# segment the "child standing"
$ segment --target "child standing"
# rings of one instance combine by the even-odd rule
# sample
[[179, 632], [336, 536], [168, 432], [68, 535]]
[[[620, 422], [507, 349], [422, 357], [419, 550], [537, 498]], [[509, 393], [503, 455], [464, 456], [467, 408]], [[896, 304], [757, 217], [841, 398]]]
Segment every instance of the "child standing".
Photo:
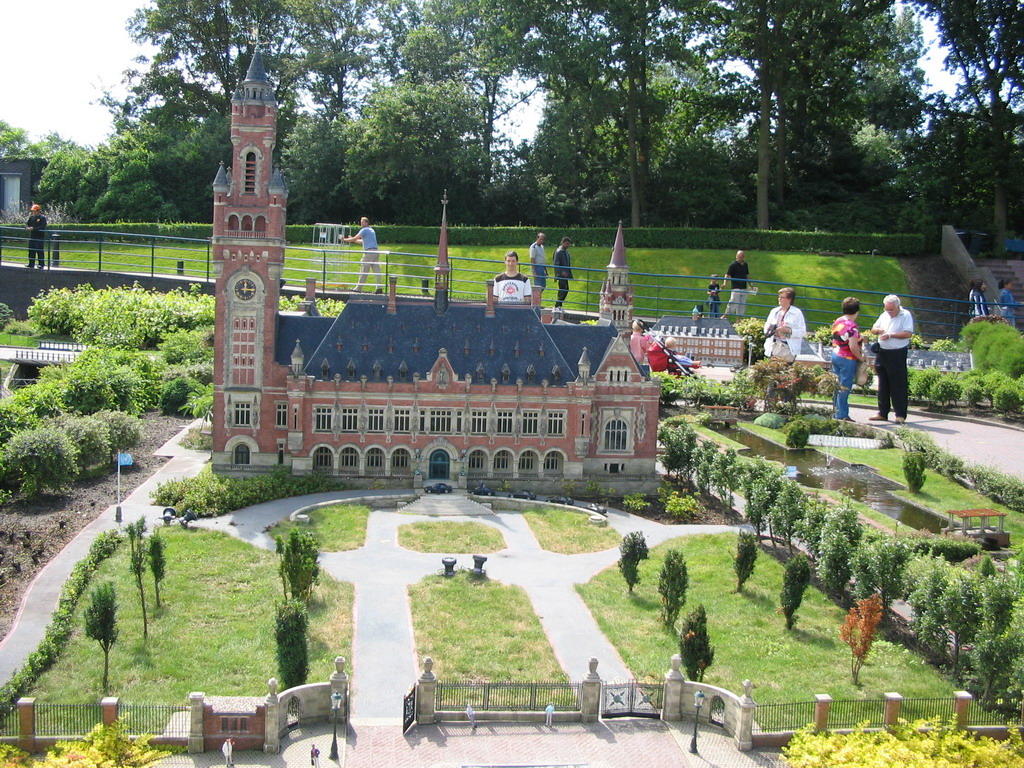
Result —
[[720, 285], [718, 281], [719, 276], [716, 274], [711, 274], [707, 292], [709, 303], [709, 317], [716, 318], [720, 316], [719, 307], [720, 309], [720, 301], [719, 297], [720, 291]]

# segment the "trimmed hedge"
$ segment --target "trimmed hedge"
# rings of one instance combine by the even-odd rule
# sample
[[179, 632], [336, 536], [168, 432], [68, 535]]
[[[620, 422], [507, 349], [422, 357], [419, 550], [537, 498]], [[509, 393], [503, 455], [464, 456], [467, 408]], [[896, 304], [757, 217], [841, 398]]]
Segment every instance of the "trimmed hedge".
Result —
[[[909, 234], [869, 234], [783, 231], [748, 229], [651, 228], [630, 228], [626, 230], [626, 243], [632, 248], [733, 249], [805, 252], [877, 253], [884, 256], [919, 255], [925, 252], [924, 236]], [[212, 225], [195, 223], [108, 223], [104, 224], [70, 224], [50, 227], [52, 231], [61, 230], [95, 232], [115, 230], [127, 234], [206, 239], [212, 234]], [[533, 241], [538, 227], [465, 227], [453, 226], [448, 229], [450, 245], [499, 246]], [[614, 242], [616, 227], [548, 227], [552, 243], [568, 235], [576, 246], [610, 248]], [[394, 226], [381, 224], [374, 227], [381, 242], [436, 245], [439, 238], [439, 226]], [[311, 244], [314, 240], [314, 225], [291, 225], [286, 228], [287, 241], [297, 244]]]

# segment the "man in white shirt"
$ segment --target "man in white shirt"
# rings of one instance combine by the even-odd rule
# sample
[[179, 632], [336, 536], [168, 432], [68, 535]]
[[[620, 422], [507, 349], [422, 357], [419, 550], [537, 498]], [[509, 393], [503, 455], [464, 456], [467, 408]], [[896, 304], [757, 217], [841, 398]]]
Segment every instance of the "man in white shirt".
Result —
[[907, 355], [914, 328], [914, 321], [910, 312], [902, 307], [899, 297], [889, 294], [883, 301], [884, 310], [871, 329], [878, 337], [879, 349], [875, 358], [875, 368], [878, 378], [878, 413], [870, 417], [868, 421], [887, 421], [890, 410], [894, 411], [896, 423], [904, 423], [907, 415], [908, 383]]
[[505, 271], [499, 274], [494, 278], [493, 293], [499, 303], [506, 303], [517, 304], [528, 303], [532, 297], [532, 286], [529, 278], [519, 272], [519, 257], [515, 251], [508, 251], [505, 256]]
[[533, 284], [537, 285], [543, 291], [546, 287], [546, 277], [547, 279], [545, 245], [546, 237], [544, 233], [538, 233], [535, 242], [530, 245], [529, 252], [533, 278]]

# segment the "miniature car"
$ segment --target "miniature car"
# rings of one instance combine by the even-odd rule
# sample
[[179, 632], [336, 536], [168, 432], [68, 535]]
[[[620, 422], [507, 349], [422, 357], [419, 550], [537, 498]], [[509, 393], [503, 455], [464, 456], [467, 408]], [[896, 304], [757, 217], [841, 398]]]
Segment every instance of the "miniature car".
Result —
[[427, 493], [439, 494], [446, 493], [451, 493], [453, 489], [451, 485], [442, 482], [438, 482], [428, 486], [424, 486], [424, 491]]
[[547, 498], [547, 502], [565, 505], [573, 505], [573, 501], [571, 498], [564, 496], [552, 496]]
[[494, 489], [484, 485], [481, 483], [475, 488], [470, 492], [475, 495], [486, 496], [492, 496], [492, 497], [496, 495]]
[[522, 499], [531, 500], [536, 500], [537, 496], [534, 492], [527, 490], [517, 490], [508, 494], [510, 498]]

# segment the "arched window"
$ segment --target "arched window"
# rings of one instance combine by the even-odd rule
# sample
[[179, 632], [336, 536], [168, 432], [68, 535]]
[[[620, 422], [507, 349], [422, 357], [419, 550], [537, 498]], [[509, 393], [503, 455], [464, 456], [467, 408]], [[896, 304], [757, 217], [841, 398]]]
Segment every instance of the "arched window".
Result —
[[603, 447], [605, 451], [625, 451], [627, 447], [628, 431], [626, 423], [620, 419], [612, 419], [605, 425]]
[[359, 455], [357, 451], [354, 447], [349, 446], [343, 449], [340, 454], [340, 460], [339, 464], [341, 471], [348, 473], [354, 473], [358, 471], [359, 463]]
[[231, 230], [239, 230], [239, 217], [235, 214], [231, 214], [233, 215], [229, 216], [227, 229]]
[[538, 467], [538, 455], [532, 451], [526, 451], [520, 455], [518, 464], [520, 475], [527, 474], [533, 474], [537, 473]]
[[506, 472], [510, 470], [512, 463], [512, 455], [510, 451], [506, 450], [502, 450], [494, 455], [494, 472]]
[[247, 194], [255, 194], [256, 190], [257, 157], [255, 152], [251, 151], [244, 155], [244, 192]]
[[244, 443], [239, 443], [234, 447], [232, 462], [237, 465], [249, 465], [251, 455], [249, 446]]
[[244, 215], [242, 219], [241, 226], [242, 231], [252, 231], [252, 217], [248, 215]]
[[254, 230], [257, 232], [265, 232], [267, 227], [267, 222], [264, 216], [260, 215], [255, 218]]
[[373, 447], [368, 450], [366, 456], [366, 467], [367, 471], [374, 471], [379, 472], [383, 470], [385, 465], [385, 456], [384, 452], [381, 448]]
[[333, 462], [334, 458], [332, 450], [328, 447], [322, 446], [316, 449], [313, 454], [313, 464], [314, 470], [321, 471], [329, 471], [333, 470]]
[[551, 451], [546, 454], [544, 460], [544, 472], [550, 474], [561, 474], [563, 470], [563, 457], [558, 451]]
[[468, 472], [472, 475], [481, 475], [486, 474], [487, 458], [486, 453], [482, 450], [477, 449], [470, 453], [468, 459]]
[[411, 459], [409, 451], [403, 448], [397, 448], [391, 455], [391, 475], [410, 475]]

